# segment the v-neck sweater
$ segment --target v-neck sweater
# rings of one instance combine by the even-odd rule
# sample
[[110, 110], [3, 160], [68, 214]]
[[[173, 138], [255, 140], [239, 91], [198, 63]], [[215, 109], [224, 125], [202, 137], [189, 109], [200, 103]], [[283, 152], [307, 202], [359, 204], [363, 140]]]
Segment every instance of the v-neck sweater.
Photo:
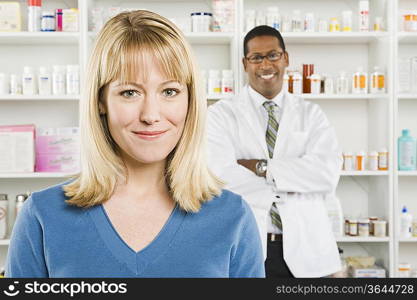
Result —
[[144, 248], [137, 253], [125, 243], [113, 226], [102, 205], [97, 205], [87, 209], [68, 205], [62, 187], [64, 183], [32, 194], [24, 204], [14, 225], [6, 263], [6, 277], [184, 277], [188, 278], [195, 277], [265, 277], [264, 264], [258, 229], [251, 209], [241, 197], [225, 189], [220, 195], [203, 204], [197, 213], [184, 212], [177, 204], [165, 224], [155, 238]]

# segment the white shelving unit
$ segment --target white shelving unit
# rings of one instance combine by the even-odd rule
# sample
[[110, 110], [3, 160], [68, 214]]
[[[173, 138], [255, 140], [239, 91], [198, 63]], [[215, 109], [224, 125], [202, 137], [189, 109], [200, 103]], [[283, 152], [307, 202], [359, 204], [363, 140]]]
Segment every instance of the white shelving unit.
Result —
[[[302, 14], [313, 11], [316, 18], [340, 17], [343, 10], [353, 10], [353, 32], [327, 33], [304, 33], [284, 32], [283, 36], [290, 59], [290, 69], [301, 68], [303, 63], [313, 63], [317, 72], [336, 76], [339, 71], [343, 70], [350, 74], [356, 71], [356, 66], [362, 66], [369, 74], [377, 64], [385, 70], [387, 90], [384, 94], [313, 95], [309, 94], [300, 95], [305, 99], [320, 104], [336, 130], [341, 149], [345, 151], [378, 150], [384, 147], [388, 149], [390, 167], [389, 171], [342, 171], [336, 194], [341, 201], [345, 216], [378, 216], [388, 221], [388, 236], [383, 238], [369, 237], [337, 237], [337, 243], [345, 250], [344, 255], [371, 255], [376, 257], [378, 263], [386, 269], [389, 276], [395, 277], [395, 266], [400, 262], [409, 262], [417, 269], [417, 238], [405, 239], [398, 238], [398, 219], [400, 206], [406, 204], [417, 216], [417, 185], [417, 172], [397, 172], [396, 140], [402, 128], [407, 127], [417, 136], [417, 124], [414, 117], [417, 112], [417, 95], [399, 93], [395, 82], [398, 58], [402, 56], [417, 53], [417, 33], [404, 33], [398, 23], [400, 10], [407, 8], [417, 10], [417, 3], [413, 0], [370, 0], [371, 24], [375, 16], [383, 16], [387, 30], [383, 32], [356, 32], [358, 0], [283, 0], [278, 3], [272, 0], [235, 0], [236, 19], [234, 33], [198, 33], [184, 32], [192, 47], [201, 69], [232, 69], [235, 76], [235, 90], [239, 90], [247, 80], [241, 64], [243, 39], [245, 30], [245, 13], [246, 9], [265, 10], [269, 6], [278, 6], [281, 14], [291, 15], [293, 9], [300, 9]], [[84, 69], [97, 33], [91, 31], [91, 8], [97, 6], [105, 8], [117, 5], [126, 8], [148, 9], [174, 19], [187, 17], [193, 11], [211, 11], [211, 0], [193, 0], [121, 1], [116, 4], [110, 0], [52, 0], [42, 2], [45, 9], [78, 7], [80, 11], [80, 33], [0, 33], [0, 71], [8, 73], [20, 73], [25, 65], [35, 66], [61, 64], [78, 64]], [[78, 112], [80, 96], [57, 96], [0, 96], [0, 124], [34, 124], [38, 127], [62, 127], [78, 125]], [[9, 194], [10, 202], [9, 209], [10, 231], [14, 220], [14, 198], [16, 194], [40, 189], [67, 180], [71, 174], [50, 173], [0, 174], [0, 192]], [[4, 262], [9, 240], [0, 240], [0, 267]], [[208, 105], [225, 96], [208, 95]], [[25, 3], [21, 1], [23, 17], [26, 11]], [[80, 75], [83, 83], [84, 73]]]

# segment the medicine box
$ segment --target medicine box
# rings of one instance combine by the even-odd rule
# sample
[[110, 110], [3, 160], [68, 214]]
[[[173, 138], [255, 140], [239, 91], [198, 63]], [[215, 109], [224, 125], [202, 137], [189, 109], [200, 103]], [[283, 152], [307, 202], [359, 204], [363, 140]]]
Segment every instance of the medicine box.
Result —
[[4, 173], [27, 172], [34, 172], [35, 156], [35, 125], [29, 125], [0, 126], [0, 172]]
[[80, 154], [36, 154], [36, 172], [59, 172], [74, 173], [79, 172], [80, 168]]
[[78, 32], [79, 28], [78, 29], [79, 19], [78, 15], [79, 17], [78, 9], [76, 8], [72, 8], [68, 9], [63, 9], [62, 14], [63, 12], [62, 21], [63, 31], [66, 32]]
[[62, 132], [54, 131], [51, 135], [47, 130], [38, 130], [36, 137], [36, 154], [72, 154], [80, 152], [80, 137], [78, 132], [78, 128], [73, 129], [76, 131], [71, 131], [71, 128], [68, 128], [68, 132], [63, 132], [65, 134], [58, 134]]
[[21, 31], [21, 16], [20, 3], [16, 1], [14, 2], [0, 2], [0, 32], [16, 32]]
[[386, 273], [385, 269], [378, 266], [372, 266], [374, 267], [366, 268], [358, 268], [350, 267], [349, 269], [350, 277], [357, 278], [384, 278], [386, 277]]

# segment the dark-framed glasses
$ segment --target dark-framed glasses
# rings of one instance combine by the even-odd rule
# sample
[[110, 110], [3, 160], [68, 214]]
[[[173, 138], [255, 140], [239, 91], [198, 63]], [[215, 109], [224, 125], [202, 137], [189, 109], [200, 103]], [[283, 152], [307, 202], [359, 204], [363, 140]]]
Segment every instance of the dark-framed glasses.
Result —
[[265, 55], [263, 55], [255, 54], [248, 57], [244, 57], [251, 63], [256, 64], [262, 63], [263, 59], [267, 57], [268, 61], [273, 62], [280, 60], [281, 58], [284, 54], [284, 52], [272, 52]]

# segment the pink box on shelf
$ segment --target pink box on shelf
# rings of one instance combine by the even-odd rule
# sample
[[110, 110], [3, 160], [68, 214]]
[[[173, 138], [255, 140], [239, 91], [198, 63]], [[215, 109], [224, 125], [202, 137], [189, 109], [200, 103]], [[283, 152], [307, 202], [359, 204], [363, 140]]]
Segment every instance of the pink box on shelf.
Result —
[[75, 135], [53, 135], [49, 136], [36, 136], [36, 154], [61, 154], [80, 153], [80, 140], [79, 136]]
[[59, 172], [74, 173], [79, 172], [80, 168], [80, 154], [36, 154], [36, 172]]
[[0, 126], [0, 172], [34, 172], [35, 156], [35, 148], [34, 144], [35, 140], [35, 125], [30, 124], [28, 125], [22, 125]]

